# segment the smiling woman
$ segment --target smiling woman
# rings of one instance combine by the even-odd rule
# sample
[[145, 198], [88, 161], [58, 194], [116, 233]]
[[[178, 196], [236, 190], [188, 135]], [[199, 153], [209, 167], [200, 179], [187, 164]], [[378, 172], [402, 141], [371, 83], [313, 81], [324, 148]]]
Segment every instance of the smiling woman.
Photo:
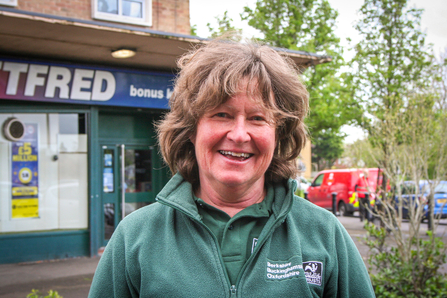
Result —
[[338, 220], [330, 213], [294, 195], [296, 190], [297, 158], [306, 141], [306, 129], [303, 121], [308, 109], [308, 94], [293, 63], [266, 46], [249, 43], [238, 43], [226, 40], [216, 40], [180, 58], [179, 65], [180, 70], [170, 102], [171, 109], [157, 126], [161, 153], [174, 175], [157, 197], [158, 202], [133, 212], [120, 223], [103, 254], [91, 287], [90, 297], [290, 297], [298, 295], [302, 297], [375, 297], [364, 263], [352, 240]]
[[252, 105], [267, 115], [269, 121], [275, 124], [276, 143], [275, 150], [270, 167], [266, 172], [266, 182], [283, 180], [297, 175], [297, 158], [306, 141], [306, 128], [303, 121], [308, 111], [308, 93], [300, 79], [299, 72], [294, 63], [268, 47], [251, 44], [240, 44], [226, 41], [211, 43], [206, 47], [184, 56], [179, 62], [181, 71], [176, 83], [176, 87], [170, 101], [171, 111], [159, 125], [159, 134], [160, 146], [166, 161], [173, 173], [179, 172], [189, 182], [196, 186], [199, 178], [194, 146], [190, 139], [196, 132], [198, 122], [204, 114], [218, 108], [222, 108], [224, 103], [237, 94], [244, 95], [252, 100]]
[[[260, 201], [264, 198], [264, 175], [270, 165], [275, 149], [275, 134], [276, 126], [270, 117], [267, 109], [259, 107], [260, 99], [251, 98], [242, 91], [229, 99], [223, 104], [208, 112], [199, 120], [195, 134], [190, 138], [195, 148], [195, 154], [198, 164], [200, 186], [197, 190], [197, 196], [202, 198], [206, 202], [224, 211], [232, 217], [241, 210], [245, 208], [247, 204], [251, 205]], [[220, 198], [214, 201], [213, 190], [219, 190]]]

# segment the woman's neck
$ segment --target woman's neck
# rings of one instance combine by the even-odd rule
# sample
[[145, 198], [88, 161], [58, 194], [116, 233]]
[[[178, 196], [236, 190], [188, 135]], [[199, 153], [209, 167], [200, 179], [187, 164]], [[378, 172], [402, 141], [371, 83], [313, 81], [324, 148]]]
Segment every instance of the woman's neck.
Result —
[[237, 187], [229, 187], [225, 186], [219, 187], [201, 184], [194, 194], [208, 204], [226, 213], [231, 217], [232, 217], [242, 210], [254, 204], [262, 202], [266, 194], [263, 180], [262, 183], [254, 184], [247, 188], [241, 186]]

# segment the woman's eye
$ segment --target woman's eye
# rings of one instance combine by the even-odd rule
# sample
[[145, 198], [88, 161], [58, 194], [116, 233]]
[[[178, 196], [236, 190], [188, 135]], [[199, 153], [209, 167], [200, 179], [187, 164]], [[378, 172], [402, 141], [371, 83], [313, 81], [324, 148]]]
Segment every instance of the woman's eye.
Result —
[[220, 117], [224, 118], [228, 116], [226, 113], [222, 112], [218, 113], [215, 114], [216, 117]]
[[265, 121], [265, 118], [261, 116], [254, 116], [252, 119], [256, 121]]

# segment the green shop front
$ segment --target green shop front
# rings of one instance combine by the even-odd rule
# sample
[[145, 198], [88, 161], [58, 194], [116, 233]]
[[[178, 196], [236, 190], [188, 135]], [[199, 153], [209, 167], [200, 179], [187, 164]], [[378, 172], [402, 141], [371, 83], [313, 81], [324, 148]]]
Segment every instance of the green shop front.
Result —
[[168, 108], [168, 101], [171, 96], [174, 74], [161, 72], [148, 72], [124, 68], [98, 67], [86, 64], [61, 63], [52, 61], [0, 58], [0, 122], [2, 131], [0, 138], [0, 264], [96, 255], [100, 249], [106, 245], [118, 223], [127, 215], [137, 209], [154, 202], [155, 196], [169, 179], [168, 170], [159, 155], [154, 124]]

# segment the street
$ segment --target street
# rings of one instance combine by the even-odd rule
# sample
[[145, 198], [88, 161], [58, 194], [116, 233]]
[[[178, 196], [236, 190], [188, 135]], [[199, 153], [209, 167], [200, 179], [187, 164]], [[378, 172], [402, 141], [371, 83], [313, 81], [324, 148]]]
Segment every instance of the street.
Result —
[[[0, 298], [11, 298], [24, 297], [31, 292], [32, 289], [39, 289], [42, 294], [47, 294], [50, 289], [57, 291], [61, 295], [65, 298], [74, 298], [87, 297], [93, 275], [100, 257], [87, 258], [89, 257], [80, 258], [13, 264], [0, 265]], [[369, 251], [367, 246], [363, 244], [362, 239], [366, 234], [361, 221], [356, 212], [352, 217], [338, 217], [351, 236], [360, 252], [366, 265]], [[447, 241], [447, 220], [441, 220], [436, 236], [443, 236], [445, 244]], [[427, 228], [427, 224], [423, 223], [421, 227], [421, 235], [425, 235]], [[445, 263], [440, 271], [447, 274], [447, 266]], [[408, 230], [409, 222], [403, 222], [403, 229]]]

